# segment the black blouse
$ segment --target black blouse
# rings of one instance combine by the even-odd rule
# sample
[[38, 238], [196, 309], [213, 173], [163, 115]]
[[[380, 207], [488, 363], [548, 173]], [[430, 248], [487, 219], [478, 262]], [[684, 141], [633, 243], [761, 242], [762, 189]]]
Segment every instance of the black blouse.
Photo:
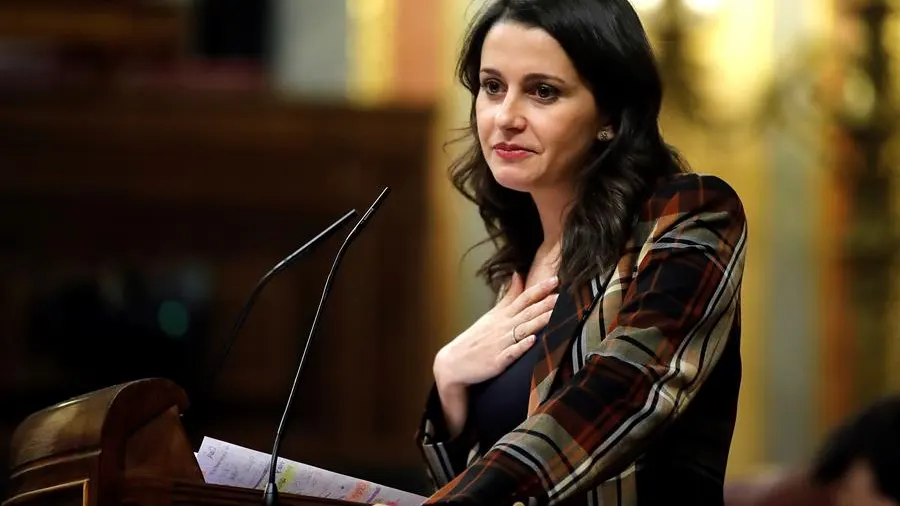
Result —
[[[469, 387], [469, 418], [467, 422], [477, 438], [482, 452], [486, 452], [502, 437], [513, 430], [526, 419], [531, 386], [531, 379], [534, 368], [541, 356], [541, 349], [546, 346], [551, 350], [556, 343], [543, 344], [546, 335], [543, 329], [536, 334], [536, 342], [528, 351], [501, 374], [482, 383]], [[551, 317], [549, 328], [559, 325], [566, 315], [575, 314], [574, 300], [567, 302], [568, 298], [561, 298]], [[562, 339], [566, 337], [556, 333], [555, 339]]]
[[530, 384], [533, 370], [539, 356], [541, 333], [537, 335], [536, 343], [528, 351], [501, 374], [482, 383], [471, 386], [469, 390], [469, 422], [480, 443], [480, 448], [485, 451], [495, 444], [501, 437], [511, 431], [526, 419], [530, 392]]

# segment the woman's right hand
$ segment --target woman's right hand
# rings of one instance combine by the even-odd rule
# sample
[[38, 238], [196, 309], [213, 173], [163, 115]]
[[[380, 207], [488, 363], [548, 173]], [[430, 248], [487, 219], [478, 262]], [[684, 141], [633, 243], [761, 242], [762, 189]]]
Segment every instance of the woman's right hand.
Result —
[[514, 272], [507, 291], [494, 307], [465, 331], [437, 352], [434, 363], [434, 374], [438, 389], [443, 391], [458, 390], [490, 379], [500, 374], [529, 349], [535, 343], [535, 334], [548, 324], [558, 296], [554, 293], [559, 281], [556, 277], [545, 280], [525, 290], [521, 276]]

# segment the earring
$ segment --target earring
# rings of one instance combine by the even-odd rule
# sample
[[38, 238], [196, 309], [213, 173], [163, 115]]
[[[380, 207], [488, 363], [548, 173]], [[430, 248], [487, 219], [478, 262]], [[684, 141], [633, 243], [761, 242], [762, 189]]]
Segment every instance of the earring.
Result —
[[607, 130], [602, 130], [598, 135], [598, 139], [602, 142], [604, 142], [609, 141], [611, 137], [611, 133]]

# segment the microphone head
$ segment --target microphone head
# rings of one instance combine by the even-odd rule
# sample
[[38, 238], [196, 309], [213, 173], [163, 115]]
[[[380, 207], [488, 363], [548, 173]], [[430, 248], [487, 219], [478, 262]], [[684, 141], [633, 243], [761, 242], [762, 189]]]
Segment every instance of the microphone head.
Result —
[[390, 187], [385, 186], [381, 192], [373, 203], [370, 209], [375, 210], [379, 206], [390, 193], [391, 191]]
[[381, 192], [363, 216], [359, 221], [358, 225], [365, 223], [369, 218], [378, 208], [385, 199], [390, 193], [390, 187], [385, 186]]

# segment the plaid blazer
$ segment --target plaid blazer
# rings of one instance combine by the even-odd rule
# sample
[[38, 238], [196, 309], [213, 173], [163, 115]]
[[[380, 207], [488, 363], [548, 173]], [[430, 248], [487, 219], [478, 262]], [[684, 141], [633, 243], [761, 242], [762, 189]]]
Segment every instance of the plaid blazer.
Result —
[[679, 174], [663, 182], [640, 207], [618, 264], [587, 285], [562, 291], [540, 346], [540, 358], [533, 371], [527, 419], [490, 448], [479, 448], [470, 428], [449, 439], [436, 390], [433, 386], [416, 437], [431, 477], [438, 489], [425, 504], [503, 505], [512, 503], [621, 506], [644, 506], [652, 504], [721, 505], [725, 469], [735, 421], [741, 373], [740, 348], [740, 296], [747, 232], [744, 210], [737, 193], [722, 179], [710, 175]]

